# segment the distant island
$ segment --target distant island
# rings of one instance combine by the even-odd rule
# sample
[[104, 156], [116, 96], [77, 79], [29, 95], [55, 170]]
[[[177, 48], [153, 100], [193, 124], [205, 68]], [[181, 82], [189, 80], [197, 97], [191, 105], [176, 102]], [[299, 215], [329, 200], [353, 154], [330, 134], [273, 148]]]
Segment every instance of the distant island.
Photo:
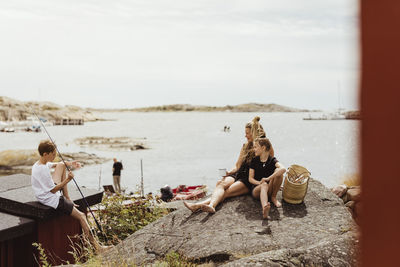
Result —
[[26, 101], [21, 101], [10, 98], [4, 96], [0, 96], [0, 121], [6, 123], [12, 124], [14, 122], [29, 120], [36, 120], [36, 119], [33, 113], [34, 111], [38, 116], [55, 124], [63, 120], [90, 121], [102, 120], [87, 109], [71, 105], [63, 106], [50, 102]]
[[318, 110], [311, 110], [294, 108], [275, 104], [270, 104], [250, 103], [237, 105], [215, 106], [180, 104], [156, 106], [126, 109], [107, 109], [85, 108], [69, 105], [63, 106], [50, 102], [28, 101], [21, 101], [0, 95], [0, 121], [5, 125], [14, 122], [30, 120], [34, 117], [32, 112], [35, 112], [38, 116], [47, 120], [57, 125], [59, 122], [66, 121], [75, 120], [82, 124], [82, 122], [104, 120], [94, 113], [96, 112], [100, 113], [103, 112], [315, 112]]
[[294, 108], [276, 104], [247, 103], [248, 104], [217, 106], [191, 105], [189, 104], [178, 104], [157, 106], [145, 107], [141, 108], [123, 109], [89, 109], [92, 111], [105, 112], [103, 111], [114, 112], [194, 112], [258, 112], [316, 112], [319, 110], [311, 110]]

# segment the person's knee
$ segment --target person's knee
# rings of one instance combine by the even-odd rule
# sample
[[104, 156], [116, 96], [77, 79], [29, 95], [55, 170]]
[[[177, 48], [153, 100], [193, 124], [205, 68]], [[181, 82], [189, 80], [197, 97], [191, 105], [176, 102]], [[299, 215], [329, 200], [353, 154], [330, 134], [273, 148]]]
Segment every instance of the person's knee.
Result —
[[78, 216], [77, 217], [79, 218], [76, 218], [80, 221], [86, 221], [86, 216], [83, 212], [79, 211], [78, 212]]
[[264, 192], [268, 192], [269, 187], [267, 183], [262, 183], [260, 187], [260, 192], [263, 191]]
[[60, 162], [56, 164], [56, 169], [64, 171], [66, 168], [65, 164], [61, 162]]
[[224, 181], [220, 179], [220, 180], [217, 181], [216, 186], [216, 187], [221, 186], [223, 186]]
[[225, 190], [231, 186], [233, 184], [229, 181], [223, 181], [221, 185], [222, 185], [223, 189]]
[[277, 183], [281, 184], [283, 180], [283, 175], [282, 175], [275, 177], [273, 182], [276, 183]]

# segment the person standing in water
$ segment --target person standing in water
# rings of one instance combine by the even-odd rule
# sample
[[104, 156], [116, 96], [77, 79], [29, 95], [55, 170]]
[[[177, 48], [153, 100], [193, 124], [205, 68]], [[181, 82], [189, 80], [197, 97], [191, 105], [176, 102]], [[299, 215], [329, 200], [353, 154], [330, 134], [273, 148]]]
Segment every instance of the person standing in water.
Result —
[[121, 162], [118, 162], [116, 158], [113, 159], [114, 162], [112, 170], [113, 172], [113, 182], [115, 190], [119, 193], [121, 193], [121, 188], [120, 184], [121, 176], [121, 170], [123, 170], [123, 166]]

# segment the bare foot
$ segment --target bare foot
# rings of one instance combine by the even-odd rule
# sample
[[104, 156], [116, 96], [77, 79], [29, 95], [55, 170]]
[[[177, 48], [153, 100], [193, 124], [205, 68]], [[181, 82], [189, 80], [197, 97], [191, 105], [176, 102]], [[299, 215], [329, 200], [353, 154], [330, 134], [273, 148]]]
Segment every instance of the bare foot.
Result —
[[210, 205], [202, 204], [201, 207], [202, 211], [210, 213], [215, 213], [215, 209], [211, 206]]
[[280, 202], [275, 198], [271, 198], [271, 202], [278, 208], [280, 208], [282, 206]]
[[270, 207], [270, 203], [268, 202], [266, 206], [263, 207], [263, 219], [267, 219], [269, 214]]
[[184, 206], [193, 212], [197, 211], [200, 207], [199, 205], [194, 203], [190, 203], [183, 201]]

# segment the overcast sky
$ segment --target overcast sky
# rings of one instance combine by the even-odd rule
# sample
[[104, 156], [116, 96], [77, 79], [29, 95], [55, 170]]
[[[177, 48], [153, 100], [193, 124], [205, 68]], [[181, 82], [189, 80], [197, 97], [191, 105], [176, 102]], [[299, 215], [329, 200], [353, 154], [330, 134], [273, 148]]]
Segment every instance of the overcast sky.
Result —
[[265, 103], [274, 103], [302, 108], [333, 109], [340, 107], [351, 109], [357, 108], [358, 80], [359, 71], [358, 60], [358, 5], [356, 0], [250, 0], [155, 0], [56, 0], [1, 0], [0, 5], [0, 95], [23, 100], [51, 101], [62, 105], [69, 104], [88, 107], [123, 108], [182, 103], [219, 106], [252, 102]]

